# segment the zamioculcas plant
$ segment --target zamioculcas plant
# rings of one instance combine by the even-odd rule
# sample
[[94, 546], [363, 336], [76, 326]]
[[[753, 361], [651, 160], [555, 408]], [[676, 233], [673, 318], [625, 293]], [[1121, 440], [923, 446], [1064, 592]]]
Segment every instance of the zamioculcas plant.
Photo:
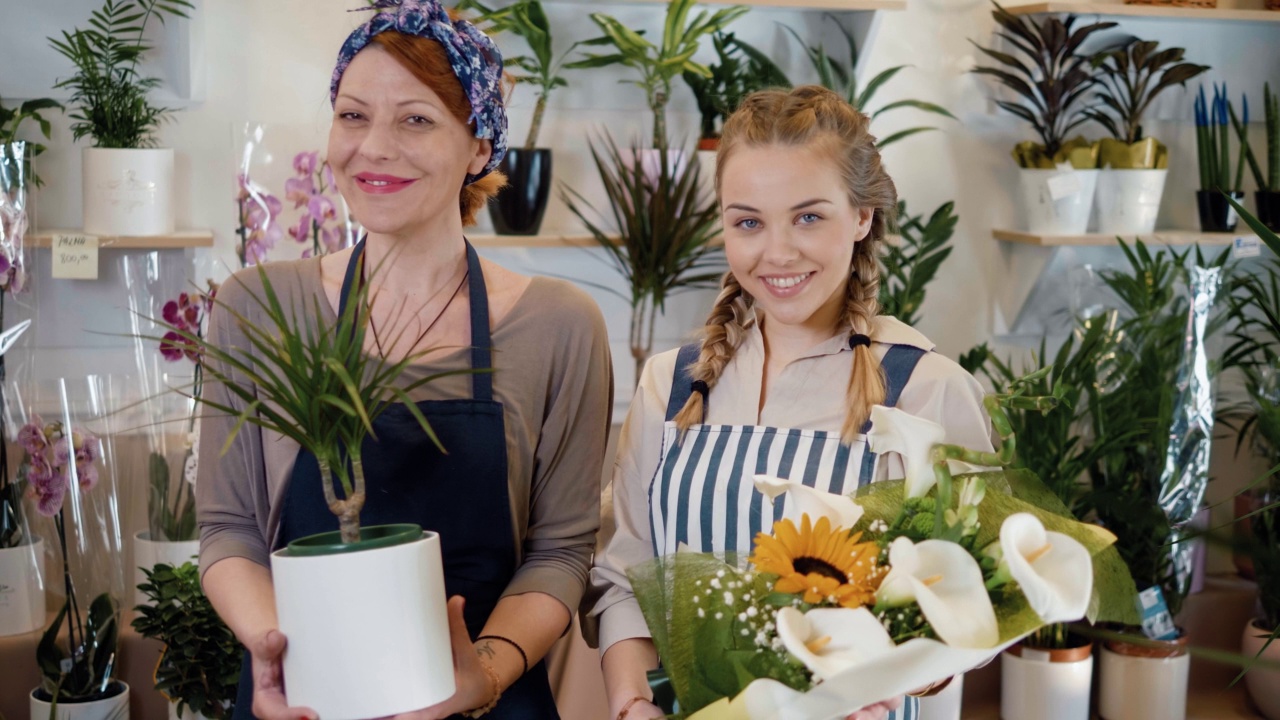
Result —
[[1063, 20], [1054, 15], [1044, 15], [1038, 25], [1029, 18], [1014, 15], [993, 1], [992, 14], [1002, 31], [996, 34], [1017, 51], [1016, 55], [974, 44], [982, 53], [998, 62], [999, 66], [975, 67], [972, 72], [990, 76], [1016, 93], [1022, 102], [996, 101], [997, 106], [1029, 123], [1040, 138], [1041, 144], [1023, 143], [1015, 148], [1014, 155], [1020, 166], [1026, 168], [1054, 168], [1061, 162], [1069, 161], [1077, 168], [1096, 167], [1096, 151], [1089, 148], [1088, 143], [1067, 140], [1070, 133], [1088, 120], [1083, 102], [1096, 83], [1089, 57], [1081, 53], [1082, 46], [1094, 33], [1117, 26], [1115, 22], [1096, 22], [1075, 28], [1076, 16], [1070, 14]]
[[920, 320], [920, 310], [925, 297], [926, 287], [953, 250], [949, 243], [958, 222], [953, 202], [944, 203], [927, 219], [922, 215], [912, 215], [908, 213], [905, 201], [900, 201], [897, 212], [900, 243], [883, 243], [884, 253], [881, 259], [881, 275], [879, 302], [883, 313], [897, 318], [906, 324], [914, 325]]
[[[848, 102], [867, 115], [873, 120], [885, 113], [905, 108], [912, 108], [952, 119], [956, 119], [948, 110], [936, 104], [920, 100], [904, 99], [893, 101], [873, 111], [870, 107], [876, 92], [907, 66], [903, 65], [888, 68], [880, 72], [860, 89], [857, 80], [858, 47], [852, 32], [842, 24], [829, 16], [845, 37], [848, 60], [839, 60], [828, 53], [822, 43], [809, 47], [796, 31], [789, 27], [785, 28], [805, 50], [813, 68], [817, 72], [820, 84], [840, 94]], [[882, 148], [913, 134], [938, 129], [930, 126], [919, 126], [900, 130], [878, 140], [877, 146]]]

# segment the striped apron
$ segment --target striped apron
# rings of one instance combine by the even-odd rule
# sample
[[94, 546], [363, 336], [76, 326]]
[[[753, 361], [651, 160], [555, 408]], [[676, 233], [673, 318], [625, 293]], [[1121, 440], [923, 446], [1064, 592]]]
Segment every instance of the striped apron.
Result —
[[[649, 489], [650, 525], [655, 557], [673, 553], [682, 544], [697, 552], [749, 552], [757, 533], [768, 530], [784, 513], [787, 495], [780, 496], [767, 514], [765, 497], [755, 489], [752, 475], [764, 474], [784, 479], [800, 478], [805, 485], [825, 492], [848, 494], [875, 479], [877, 456], [867, 448], [865, 434], [870, 428], [869, 420], [852, 444], [842, 444], [839, 432], [746, 425], [692, 425], [682, 438], [673, 420], [692, 392], [688, 370], [700, 353], [700, 344], [694, 343], [679, 349], [667, 411], [661, 457]], [[892, 345], [882, 361], [886, 383], [885, 406], [894, 407], [917, 364], [927, 351], [908, 345]], [[919, 701], [909, 697], [903, 708], [889, 716], [894, 720], [919, 720]]]

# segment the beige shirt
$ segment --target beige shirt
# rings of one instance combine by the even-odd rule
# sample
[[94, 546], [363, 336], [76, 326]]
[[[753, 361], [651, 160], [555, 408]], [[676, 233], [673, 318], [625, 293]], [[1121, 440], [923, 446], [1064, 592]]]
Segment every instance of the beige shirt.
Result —
[[[572, 609], [578, 606], [586, 581], [599, 520], [600, 472], [607, 440], [612, 400], [612, 374], [607, 332], [601, 313], [589, 296], [565, 281], [536, 277], [492, 331], [495, 400], [502, 403], [507, 449], [509, 496], [518, 567], [504, 594], [511, 595], [534, 591], [550, 594]], [[196, 498], [201, 538], [200, 564], [203, 572], [223, 558], [244, 557], [267, 567], [280, 524], [280, 506], [300, 446], [287, 438], [246, 424], [225, 454], [219, 454], [236, 419], [207, 409], [202, 417]], [[319, 258], [264, 266], [275, 292], [309, 322], [314, 315], [318, 297], [322, 323], [331, 328], [338, 320], [322, 289]], [[218, 293], [218, 302], [255, 323], [264, 315], [250, 293], [262, 297], [262, 283], [255, 268], [237, 273]], [[412, 394], [415, 400], [472, 398], [471, 377], [457, 374], [427, 383]], [[429, 364], [414, 365], [402, 379], [404, 385], [426, 374], [470, 367], [469, 349], [428, 354]], [[211, 316], [209, 339], [223, 347], [250, 348], [247, 339], [229, 312], [218, 306]], [[237, 408], [244, 407], [223, 385], [209, 380], [203, 390], [209, 399]]]
[[[651, 357], [645, 368], [622, 431], [612, 479], [613, 515], [616, 525], [611, 537], [603, 537], [591, 573], [590, 586], [582, 608], [584, 635], [603, 652], [617, 641], [650, 635], [625, 573], [627, 569], [653, 557], [647, 492], [659, 465], [667, 403], [678, 349]], [[854, 355], [843, 332], [821, 343], [784, 368], [773, 382], [763, 409], [759, 402], [765, 363], [764, 341], [758, 325], [752, 322], [741, 344], [710, 394], [706, 424], [740, 424], [840, 432], [846, 415], [846, 389]], [[982, 405], [983, 389], [971, 375], [945, 356], [930, 352], [920, 359], [896, 406], [911, 414], [942, 424], [948, 442], [983, 451], [993, 450], [991, 423]], [[881, 359], [892, 344], [905, 344], [932, 351], [934, 345], [920, 333], [890, 316], [877, 317], [872, 350]], [[881, 457], [876, 479], [904, 476], [903, 458], [887, 453]]]

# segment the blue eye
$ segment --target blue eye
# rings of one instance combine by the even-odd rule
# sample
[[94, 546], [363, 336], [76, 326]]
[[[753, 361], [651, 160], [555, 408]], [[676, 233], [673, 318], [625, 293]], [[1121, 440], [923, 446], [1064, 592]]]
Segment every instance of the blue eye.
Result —
[[799, 221], [803, 224], [811, 224], [821, 219], [821, 216], [814, 213], [805, 213], [799, 216]]
[[751, 230], [756, 229], [759, 225], [758, 219], [750, 218], [745, 218], [734, 224], [738, 227], [745, 230]]

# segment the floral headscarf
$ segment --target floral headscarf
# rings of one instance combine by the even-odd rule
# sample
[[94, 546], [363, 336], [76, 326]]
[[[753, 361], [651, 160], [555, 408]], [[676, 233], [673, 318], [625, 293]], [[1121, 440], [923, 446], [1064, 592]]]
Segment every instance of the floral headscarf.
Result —
[[477, 174], [467, 176], [465, 184], [470, 184], [490, 173], [501, 161], [507, 151], [507, 119], [503, 102], [501, 84], [503, 61], [499, 50], [490, 38], [466, 20], [452, 21], [438, 0], [378, 0], [369, 7], [359, 10], [377, 10], [376, 15], [349, 35], [341, 48], [331, 82], [331, 103], [336, 101], [340, 80], [355, 55], [369, 44], [372, 38], [379, 33], [390, 30], [437, 41], [444, 47], [453, 70], [466, 94], [472, 109], [468, 122], [475, 122], [475, 138], [491, 140], [492, 154], [484, 169]]

